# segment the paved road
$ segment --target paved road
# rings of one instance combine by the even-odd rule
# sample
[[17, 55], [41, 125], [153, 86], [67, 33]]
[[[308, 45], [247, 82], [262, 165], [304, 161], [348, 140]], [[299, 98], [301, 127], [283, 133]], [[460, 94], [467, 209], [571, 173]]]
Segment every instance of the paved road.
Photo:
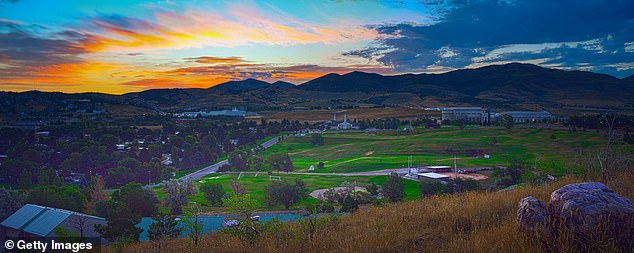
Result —
[[[312, 172], [293, 172], [285, 173], [283, 172], [279, 174], [283, 174], [306, 175], [327, 176], [374, 176], [389, 175], [393, 172], [397, 172], [397, 174], [402, 175], [407, 174], [410, 170], [407, 168], [401, 168], [397, 169], [389, 169], [373, 171], [361, 172], [337, 173], [318, 173]], [[241, 174], [239, 173], [248, 174], [255, 174], [259, 172], [221, 172], [224, 174]], [[263, 174], [265, 173], [260, 173]]]
[[[228, 160], [223, 160], [215, 164], [210, 165], [192, 173], [186, 175], [180, 178], [180, 179], [189, 181], [193, 180], [197, 180], [205, 176], [206, 175], [217, 172], [220, 167], [226, 164], [228, 164]], [[275, 137], [261, 144], [262, 147], [267, 148], [268, 148], [279, 142], [280, 138], [279, 137]]]

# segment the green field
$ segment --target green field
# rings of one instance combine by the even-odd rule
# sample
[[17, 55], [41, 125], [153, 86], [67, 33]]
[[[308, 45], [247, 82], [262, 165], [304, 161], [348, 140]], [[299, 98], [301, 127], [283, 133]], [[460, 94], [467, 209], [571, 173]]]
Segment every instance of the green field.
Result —
[[[513, 159], [519, 159], [534, 164], [536, 160], [550, 173], [562, 175], [567, 173], [564, 162], [570, 159], [578, 149], [597, 149], [603, 147], [605, 140], [601, 134], [576, 132], [571, 134], [566, 130], [530, 129], [507, 129], [495, 127], [468, 127], [462, 130], [456, 127], [444, 127], [440, 129], [418, 129], [413, 133], [396, 136], [394, 132], [389, 133], [323, 134], [325, 145], [315, 146], [311, 144], [311, 135], [290, 137], [264, 151], [265, 158], [273, 153], [284, 152], [289, 154], [297, 171], [307, 171], [310, 166], [323, 162], [325, 166], [315, 172], [356, 172], [407, 167], [408, 156], [412, 155], [414, 165], [420, 166], [429, 165], [453, 165], [453, 155], [457, 156], [457, 167], [472, 167], [506, 165]], [[475, 157], [479, 154], [491, 154], [489, 159]], [[497, 139], [497, 143], [493, 144], [493, 139]], [[550, 138], [554, 134], [555, 138]]]
[[[298, 175], [279, 173], [281, 179], [292, 183], [296, 179], [302, 179], [310, 192], [319, 189], [342, 186], [345, 181], [351, 182], [355, 182], [360, 186], [364, 186], [373, 183], [380, 185], [386, 180], [387, 176], [375, 176], [371, 177], [365, 176], [348, 176], [304, 175]], [[249, 194], [256, 198], [261, 204], [260, 210], [281, 210], [285, 208], [281, 205], [272, 207], [267, 206], [264, 201], [264, 189], [271, 184], [269, 175], [265, 173], [261, 173], [257, 177], [253, 174], [243, 174], [238, 181], [245, 186]], [[223, 185], [224, 191], [231, 194], [231, 183], [238, 178], [239, 174], [210, 174], [197, 181], [197, 185], [208, 182], [219, 183]], [[417, 181], [403, 179], [405, 186], [406, 196], [406, 200], [418, 199], [420, 194]], [[205, 200], [202, 192], [198, 192], [197, 194], [189, 197], [190, 201], [199, 203], [206, 207], [206, 211], [217, 212], [222, 212], [222, 208], [217, 208], [209, 207], [209, 202]], [[292, 207], [291, 209], [301, 209], [310, 204], [317, 204], [319, 200], [309, 197]], [[162, 199], [164, 195], [160, 188], [154, 188], [158, 198]]]

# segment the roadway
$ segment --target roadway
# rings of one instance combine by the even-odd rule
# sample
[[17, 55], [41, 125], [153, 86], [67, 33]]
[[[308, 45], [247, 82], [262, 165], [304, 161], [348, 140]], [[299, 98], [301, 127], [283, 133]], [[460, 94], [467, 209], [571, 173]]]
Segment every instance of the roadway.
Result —
[[[182, 180], [192, 181], [193, 180], [197, 180], [209, 174], [216, 173], [220, 167], [224, 165], [229, 163], [227, 159], [226, 159], [217, 163], [210, 165], [199, 170], [186, 175], [180, 178]], [[260, 145], [261, 146], [266, 149], [270, 147], [279, 142], [280, 137], [275, 137], [265, 142]]]

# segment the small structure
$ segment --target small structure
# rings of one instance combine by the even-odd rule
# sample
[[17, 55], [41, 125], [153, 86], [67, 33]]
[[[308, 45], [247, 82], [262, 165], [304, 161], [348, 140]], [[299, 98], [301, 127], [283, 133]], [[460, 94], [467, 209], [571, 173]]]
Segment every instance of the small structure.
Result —
[[453, 168], [450, 166], [427, 166], [423, 168], [430, 170], [435, 173], [444, 172], [451, 172]]
[[309, 172], [314, 172], [315, 170], [314, 164], [313, 166], [312, 164], [309, 168]]
[[[83, 238], [98, 238], [102, 235], [97, 233], [93, 227], [97, 224], [106, 225], [107, 221], [103, 218], [66, 210], [30, 204], [26, 204], [6, 219], [0, 225], [0, 240], [8, 237], [19, 238], [29, 237], [46, 238], [53, 238], [62, 236], [62, 232], [69, 232]], [[102, 245], [107, 241], [101, 241]]]
[[449, 179], [449, 176], [432, 172], [429, 172], [425, 173], [419, 173], [418, 175], [418, 179], [425, 179], [440, 180], [444, 180]]

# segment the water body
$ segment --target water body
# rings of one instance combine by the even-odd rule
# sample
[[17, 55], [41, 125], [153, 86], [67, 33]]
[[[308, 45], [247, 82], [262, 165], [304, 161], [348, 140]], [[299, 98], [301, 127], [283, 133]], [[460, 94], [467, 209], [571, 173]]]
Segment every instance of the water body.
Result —
[[[226, 215], [201, 215], [199, 219], [203, 225], [202, 229], [202, 233], [209, 233], [223, 228], [225, 217], [230, 217]], [[270, 220], [276, 219], [280, 221], [289, 222], [296, 221], [302, 217], [304, 217], [297, 213], [284, 213], [282, 214], [259, 214], [261, 223], [262, 222], [272, 221]], [[144, 241], [148, 240], [148, 230], [153, 220], [151, 217], [143, 217], [140, 223], [135, 226], [144, 230], [140, 235], [140, 240]], [[184, 227], [180, 237], [185, 237], [190, 232]]]

